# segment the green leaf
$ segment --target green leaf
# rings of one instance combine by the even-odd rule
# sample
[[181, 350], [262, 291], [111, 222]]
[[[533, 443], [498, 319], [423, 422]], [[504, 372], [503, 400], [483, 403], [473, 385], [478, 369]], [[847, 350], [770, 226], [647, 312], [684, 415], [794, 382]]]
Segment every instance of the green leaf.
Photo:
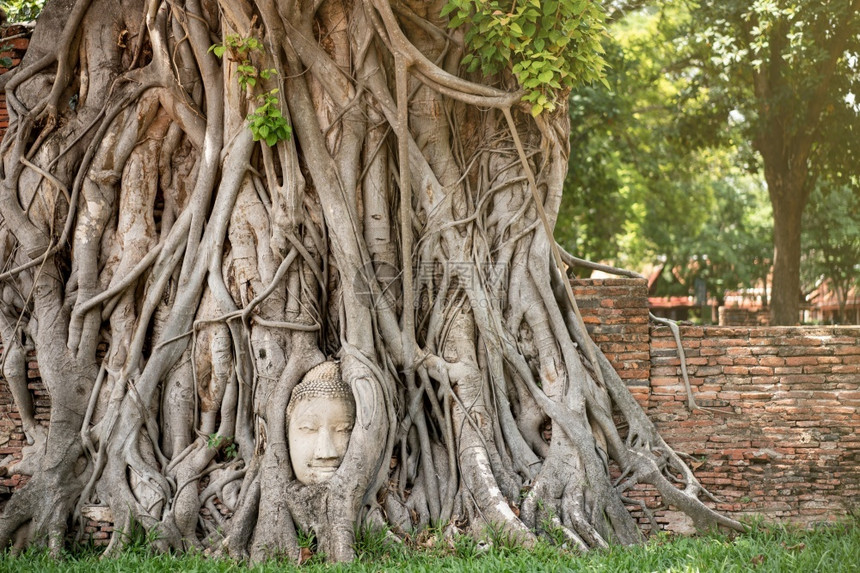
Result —
[[531, 110], [531, 114], [533, 117], [537, 117], [543, 110], [544, 109], [542, 105], [537, 103], [532, 106]]
[[442, 9], [439, 15], [443, 17], [447, 16], [456, 9], [459, 7], [453, 2], [449, 2], [449, 3], [445, 5]]

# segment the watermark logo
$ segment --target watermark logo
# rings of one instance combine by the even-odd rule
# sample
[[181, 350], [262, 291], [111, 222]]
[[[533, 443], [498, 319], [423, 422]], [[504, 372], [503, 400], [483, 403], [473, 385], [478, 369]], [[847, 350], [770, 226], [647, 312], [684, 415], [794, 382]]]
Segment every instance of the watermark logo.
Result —
[[398, 306], [402, 297], [401, 278], [401, 271], [393, 265], [383, 262], [371, 262], [364, 265], [356, 272], [352, 282], [354, 291], [359, 303], [367, 308], [374, 309], [393, 309]]
[[[491, 302], [504, 303], [510, 278], [508, 265], [503, 263], [477, 263], [469, 261], [447, 261], [443, 262], [424, 262], [417, 265], [414, 274], [414, 281], [419, 294], [414, 299], [415, 309], [422, 308], [430, 304], [426, 285], [431, 285], [430, 290], [436, 296], [467, 295], [463, 298], [466, 305], [479, 304], [485, 307], [491, 306]], [[355, 273], [352, 282], [359, 303], [367, 308], [376, 309], [397, 309], [402, 303], [402, 270], [388, 263], [377, 262], [366, 264]], [[435, 291], [442, 288], [446, 272], [449, 279], [445, 293]]]

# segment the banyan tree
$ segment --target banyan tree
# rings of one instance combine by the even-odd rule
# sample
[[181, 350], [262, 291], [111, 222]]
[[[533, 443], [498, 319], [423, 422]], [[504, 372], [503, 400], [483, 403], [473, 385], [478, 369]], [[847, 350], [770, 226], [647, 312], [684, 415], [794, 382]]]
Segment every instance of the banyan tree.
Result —
[[[414, 1], [410, 0], [50, 0], [39, 18], [22, 65], [1, 77], [12, 121], [2, 143], [0, 202], [0, 330], [3, 380], [12, 390], [29, 446], [5, 471], [31, 476], [0, 514], [0, 546], [38, 544], [57, 551], [80, 526], [82, 507], [109, 506], [117, 532], [142, 526], [159, 549], [205, 548], [239, 558], [298, 557], [298, 533], [314, 531], [320, 551], [333, 560], [351, 559], [356, 527], [386, 527], [395, 536], [446, 523], [476, 535], [490, 527], [527, 546], [551, 530], [581, 549], [641, 540], [626, 493], [638, 483], [652, 483], [665, 503], [687, 513], [698, 526], [740, 526], [699, 501], [706, 494], [682, 458], [666, 444], [584, 328], [553, 234], [568, 159], [566, 89], [599, 76], [600, 7], [587, 0]], [[26, 380], [27, 361], [35, 359], [51, 400], [49, 425], [38, 424]], [[107, 552], [119, 550], [128, 537], [115, 533]]]

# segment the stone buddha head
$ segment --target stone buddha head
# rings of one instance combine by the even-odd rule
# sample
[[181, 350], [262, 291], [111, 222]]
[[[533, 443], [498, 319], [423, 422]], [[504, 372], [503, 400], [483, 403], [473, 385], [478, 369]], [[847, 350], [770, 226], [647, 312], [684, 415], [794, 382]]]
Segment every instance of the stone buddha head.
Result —
[[356, 407], [351, 388], [341, 379], [339, 365], [335, 362], [324, 362], [309, 371], [294, 389], [287, 409], [288, 439], [291, 463], [297, 479], [304, 484], [316, 484], [328, 481], [339, 467], [346, 452], [355, 420]]

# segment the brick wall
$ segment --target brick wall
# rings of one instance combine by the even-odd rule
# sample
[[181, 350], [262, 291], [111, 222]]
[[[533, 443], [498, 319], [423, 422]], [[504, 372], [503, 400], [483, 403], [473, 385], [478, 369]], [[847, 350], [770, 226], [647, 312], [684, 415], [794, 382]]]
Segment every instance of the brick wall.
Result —
[[[5, 379], [0, 376], [0, 465], [7, 465], [2, 462], [10, 457], [17, 459], [21, 459], [21, 450], [26, 444], [25, 438], [21, 425], [20, 417]], [[35, 416], [41, 423], [48, 424], [50, 409], [50, 398], [40, 379], [37, 364], [31, 354], [27, 373], [28, 387], [34, 400]], [[11, 476], [0, 476], [0, 510], [2, 508], [11, 491], [26, 482], [26, 477], [18, 475]], [[0, 356], [2, 356], [2, 347], [0, 347]]]
[[621, 279], [588, 279], [571, 281], [575, 297], [585, 324], [592, 338], [600, 347], [641, 404], [647, 404], [651, 363], [650, 362], [648, 300], [647, 282], [643, 280]]
[[[677, 450], [691, 455], [698, 479], [721, 500], [713, 506], [736, 517], [751, 515], [803, 523], [832, 520], [860, 507], [860, 327], [681, 327], [681, 331], [693, 393], [701, 410], [688, 412], [676, 346], [668, 327], [650, 327], [648, 338], [650, 379], [643, 385], [631, 371], [641, 371], [643, 365], [618, 358], [640, 350], [641, 340], [637, 337], [628, 342], [607, 340], [601, 336], [602, 320], [615, 321], [614, 304], [580, 304], [583, 319], [624, 379], [637, 381], [632, 389], [668, 443]], [[647, 315], [647, 308], [636, 309], [629, 305], [644, 286], [645, 280], [613, 279], [611, 292], [603, 289], [606, 280], [575, 280], [574, 292], [599, 301], [604, 297], [618, 297], [631, 316]], [[657, 520], [667, 527], [684, 531], [690, 523], [677, 512], [660, 511]], [[659, 504], [654, 490], [643, 486], [635, 494], [653, 509]]]
[[705, 411], [688, 412], [683, 402], [684, 390], [669, 330], [664, 327], [652, 329], [652, 380], [648, 410], [669, 444], [703, 460], [696, 473], [702, 483], [724, 499], [717, 507], [730, 513], [753, 514], [805, 523], [835, 519], [860, 506], [860, 327], [772, 327], [758, 328], [731, 327], [681, 328], [694, 395]]

